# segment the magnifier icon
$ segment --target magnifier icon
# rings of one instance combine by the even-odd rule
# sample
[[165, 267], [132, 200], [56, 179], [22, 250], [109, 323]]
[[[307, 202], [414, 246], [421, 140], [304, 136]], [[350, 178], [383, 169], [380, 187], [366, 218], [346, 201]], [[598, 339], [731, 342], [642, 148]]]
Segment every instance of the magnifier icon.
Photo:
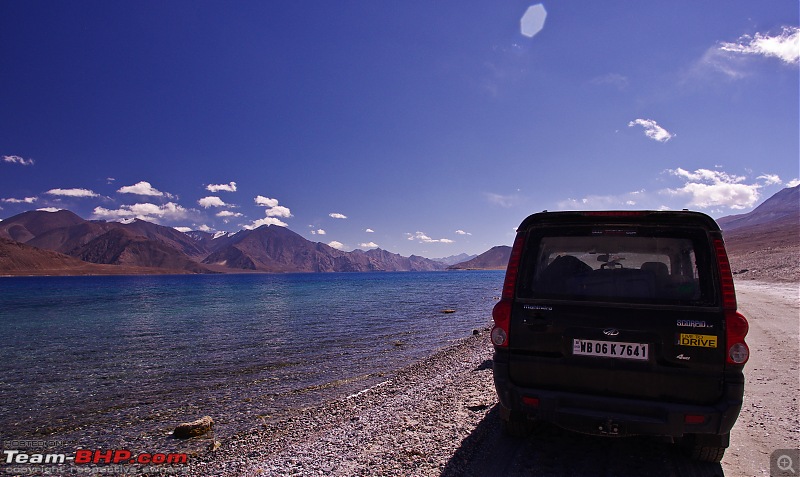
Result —
[[787, 455], [782, 455], [778, 457], [776, 464], [781, 471], [785, 472], [789, 471], [794, 475], [796, 473], [793, 467], [793, 462], [791, 457]]

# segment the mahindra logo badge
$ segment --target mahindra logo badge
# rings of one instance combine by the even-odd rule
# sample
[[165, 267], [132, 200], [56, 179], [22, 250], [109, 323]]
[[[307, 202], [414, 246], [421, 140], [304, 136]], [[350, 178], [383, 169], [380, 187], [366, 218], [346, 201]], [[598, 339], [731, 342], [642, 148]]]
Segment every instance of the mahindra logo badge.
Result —
[[619, 330], [612, 328], [610, 328], [603, 330], [603, 332], [606, 336], [616, 336], [620, 334]]

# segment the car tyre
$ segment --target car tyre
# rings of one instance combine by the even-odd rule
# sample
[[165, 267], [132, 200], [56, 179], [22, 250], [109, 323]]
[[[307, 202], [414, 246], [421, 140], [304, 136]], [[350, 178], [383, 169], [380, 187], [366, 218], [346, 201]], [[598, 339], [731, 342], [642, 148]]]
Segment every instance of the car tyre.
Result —
[[528, 420], [526, 415], [517, 411], [510, 411], [508, 418], [503, 421], [505, 433], [511, 437], [520, 438], [524, 438], [531, 434], [534, 425]]
[[713, 447], [693, 445], [690, 450], [691, 459], [705, 462], [720, 463], [723, 457], [726, 448], [722, 447]]
[[[690, 436], [686, 443], [690, 457], [694, 460], [706, 462], [719, 463], [723, 457], [727, 446], [720, 445], [716, 445], [716, 443], [708, 442], [708, 436]], [[720, 436], [722, 441], [727, 442], [728, 435]]]

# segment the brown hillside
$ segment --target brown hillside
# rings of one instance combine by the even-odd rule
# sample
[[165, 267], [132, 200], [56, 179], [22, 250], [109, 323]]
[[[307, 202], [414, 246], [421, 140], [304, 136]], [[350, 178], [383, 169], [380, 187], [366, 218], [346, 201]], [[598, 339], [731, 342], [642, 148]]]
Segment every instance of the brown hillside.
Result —
[[443, 265], [421, 257], [404, 257], [379, 249], [370, 250], [366, 252], [359, 250], [351, 252], [340, 251], [322, 243], [309, 241], [285, 227], [273, 226], [262, 226], [255, 230], [243, 231], [226, 240], [226, 245], [220, 247], [203, 261], [204, 264], [215, 267], [226, 267], [233, 270], [252, 270], [277, 273], [288, 272], [356, 272], [379, 271], [418, 271], [441, 270]]
[[725, 232], [724, 236], [732, 268], [737, 280], [746, 279], [785, 282], [800, 282], [800, 228], [795, 220], [760, 224], [756, 226], [739, 228], [729, 232]]
[[67, 210], [62, 210], [55, 212], [50, 212], [34, 210], [22, 213], [4, 220], [0, 224], [0, 237], [6, 238], [19, 242], [25, 242], [52, 229], [73, 226], [85, 221], [77, 215]]
[[785, 282], [800, 282], [800, 185], [790, 188], [786, 188], [773, 195], [749, 213], [721, 218], [717, 221], [722, 228], [732, 268], [738, 280], [750, 279]]
[[133, 232], [122, 228], [115, 228], [89, 242], [85, 245], [73, 251], [72, 255], [84, 261], [102, 264], [163, 268], [196, 273], [209, 272], [206, 268], [190, 259], [169, 245], [137, 235]]
[[109, 231], [115, 225], [110, 223], [100, 223], [85, 221], [84, 222], [64, 227], [59, 227], [48, 230], [32, 238], [25, 243], [32, 246], [43, 249], [50, 250], [70, 255], [72, 251], [84, 245], [99, 236]]
[[128, 224], [113, 224], [128, 231], [132, 232], [136, 235], [168, 245], [178, 251], [192, 258], [203, 258], [209, 254], [200, 243], [191, 238], [187, 235], [172, 228], [155, 224], [137, 219]]
[[43, 250], [21, 243], [4, 238], [0, 238], [0, 276], [25, 276], [38, 275], [43, 276], [86, 275], [128, 275], [149, 274], [182, 273], [182, 271], [150, 268], [95, 264], [85, 262], [63, 254], [47, 250]]
[[471, 260], [448, 267], [448, 269], [456, 270], [483, 269], [494, 269], [499, 270], [506, 269], [511, 252], [511, 247], [507, 246], [496, 246], [486, 252]]

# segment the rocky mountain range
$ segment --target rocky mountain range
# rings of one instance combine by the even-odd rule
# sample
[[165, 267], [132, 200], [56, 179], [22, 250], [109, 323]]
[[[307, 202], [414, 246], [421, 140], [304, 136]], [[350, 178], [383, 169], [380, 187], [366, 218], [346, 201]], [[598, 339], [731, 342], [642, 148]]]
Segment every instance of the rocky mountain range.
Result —
[[[505, 269], [510, 253], [510, 246], [497, 246], [478, 256], [454, 256], [436, 261], [417, 256], [405, 257], [379, 249], [345, 252], [318, 242], [312, 242], [285, 227], [265, 226], [232, 234], [194, 231], [183, 233], [171, 228], [140, 220], [124, 223], [85, 220], [70, 211], [62, 210], [57, 212], [30, 211], [0, 221], [0, 275], [38, 275], [186, 273], [412, 271], [487, 269]], [[800, 281], [800, 185], [777, 192], [749, 213], [720, 218], [718, 222], [723, 230], [732, 265], [737, 277], [786, 281]]]
[[780, 223], [797, 225], [798, 215], [798, 211], [800, 208], [800, 185], [795, 187], [783, 189], [769, 198], [749, 213], [723, 217], [717, 220], [718, 223], [723, 230], [727, 232], [748, 227], [753, 227], [766, 224], [780, 224]]
[[61, 253], [41, 249], [19, 242], [0, 237], [0, 275], [106, 275], [174, 273], [167, 269], [136, 267], [89, 263]]
[[67, 210], [55, 212], [30, 211], [0, 221], [0, 275], [109, 273], [107, 268], [93, 268], [88, 264], [113, 265], [132, 273], [150, 273], [154, 271], [175, 273], [289, 272], [382, 271], [421, 271], [442, 270], [447, 265], [421, 257], [405, 257], [382, 250], [344, 252], [321, 243], [311, 242], [285, 227], [265, 226], [232, 234], [213, 235], [201, 232], [183, 233], [171, 228], [140, 220], [127, 223], [88, 221]]
[[430, 258], [432, 260], [443, 263], [447, 265], [452, 265], [468, 261], [477, 257], [477, 254], [471, 254], [473, 255], [463, 253], [446, 257], [438, 258]]

